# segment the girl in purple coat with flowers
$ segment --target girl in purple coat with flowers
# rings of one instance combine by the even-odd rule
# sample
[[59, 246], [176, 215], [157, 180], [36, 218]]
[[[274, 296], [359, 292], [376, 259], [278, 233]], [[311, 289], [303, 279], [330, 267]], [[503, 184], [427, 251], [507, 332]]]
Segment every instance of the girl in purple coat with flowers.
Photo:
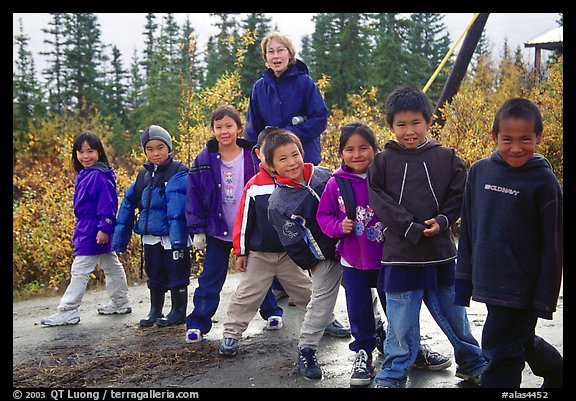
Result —
[[98, 313], [106, 315], [131, 313], [132, 309], [128, 289], [125, 271], [116, 254], [111, 247], [113, 233], [115, 228], [118, 199], [116, 191], [116, 175], [108, 160], [101, 141], [95, 133], [88, 131], [79, 135], [73, 143], [72, 160], [74, 168], [78, 173], [75, 180], [75, 188], [73, 203], [76, 220], [73, 237], [74, 259], [71, 269], [71, 281], [59, 303], [57, 312], [41, 321], [42, 325], [53, 326], [79, 324], [80, 318], [78, 309], [83, 298], [90, 275], [97, 265], [104, 271], [106, 278], [106, 289], [110, 298], [108, 304], [99, 308]]
[[[362, 123], [355, 122], [344, 125], [341, 129], [339, 152], [343, 161], [342, 166], [335, 171], [328, 182], [320, 200], [317, 213], [317, 220], [323, 232], [330, 237], [340, 239], [336, 249], [343, 267], [343, 277], [349, 321], [354, 339], [348, 347], [356, 353], [350, 380], [351, 386], [366, 386], [370, 384], [374, 373], [374, 367], [372, 361], [372, 353], [376, 346], [376, 331], [371, 289], [376, 287], [381, 260], [384, 237], [382, 224], [368, 203], [368, 188], [366, 180], [367, 170], [372, 161], [377, 150], [376, 140], [372, 129]], [[356, 203], [355, 220], [349, 219], [350, 213], [346, 209], [342, 192], [337, 181], [338, 176], [350, 182]], [[378, 298], [383, 301], [386, 297], [382, 292]]]

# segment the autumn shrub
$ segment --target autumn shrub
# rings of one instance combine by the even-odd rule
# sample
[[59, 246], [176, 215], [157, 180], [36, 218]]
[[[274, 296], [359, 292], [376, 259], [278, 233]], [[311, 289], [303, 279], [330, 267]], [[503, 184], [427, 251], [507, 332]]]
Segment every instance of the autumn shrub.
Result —
[[495, 150], [495, 145], [491, 137], [491, 132], [494, 116], [497, 110], [505, 100], [514, 97], [525, 97], [534, 102], [539, 108], [542, 114], [544, 125], [543, 141], [537, 148], [537, 152], [543, 154], [551, 163], [559, 181], [563, 186], [563, 63], [561, 57], [558, 63], [553, 64], [547, 72], [545, 77], [529, 87], [528, 82], [524, 85], [512, 85], [508, 81], [518, 82], [518, 75], [514, 74], [502, 78], [499, 86], [488, 91], [475, 84], [472, 80], [466, 80], [450, 103], [441, 109], [446, 121], [445, 125], [438, 135], [438, 139], [446, 146], [453, 147], [468, 167], [475, 161], [488, 156]]
[[[31, 128], [24, 140], [14, 141], [13, 200], [13, 295], [17, 297], [49, 292], [60, 293], [68, 284], [73, 257], [72, 236], [75, 220], [72, 204], [75, 174], [70, 161], [73, 138], [79, 133], [89, 129], [99, 134], [103, 141], [110, 161], [116, 172], [119, 204], [145, 158], [140, 147], [126, 154], [116, 154], [109, 145], [113, 134], [106, 119], [95, 112], [82, 116], [66, 114], [41, 120]], [[497, 84], [485, 85], [473, 77], [465, 80], [451, 102], [442, 108], [446, 123], [442, 129], [434, 130], [433, 134], [443, 145], [452, 147], [468, 166], [478, 159], [488, 156], [494, 147], [490, 134], [494, 114], [504, 100], [514, 96], [526, 96], [540, 107], [544, 120], [544, 140], [537, 150], [550, 160], [559, 179], [563, 184], [563, 65], [561, 57], [542, 77], [527, 79], [519, 67], [509, 64], [489, 81]], [[244, 116], [247, 110], [248, 99], [241, 95], [238, 72], [227, 73], [213, 86], [197, 92], [182, 90], [178, 131], [173, 133], [174, 157], [190, 166], [196, 156], [212, 136], [209, 124], [210, 113], [220, 104], [232, 104]], [[348, 113], [334, 107], [330, 111], [327, 127], [321, 138], [323, 159], [322, 164], [334, 171], [341, 163], [338, 148], [340, 126], [351, 121], [364, 121], [375, 131], [380, 149], [393, 136], [384, 122], [384, 105], [378, 101], [377, 90], [373, 88], [363, 88], [357, 93], [348, 95]], [[129, 283], [139, 282], [146, 277], [141, 272], [142, 243], [139, 235], [132, 235], [127, 251], [118, 255], [126, 270]], [[204, 252], [192, 249], [193, 276], [201, 271]], [[88, 285], [97, 286], [104, 282], [103, 274], [97, 269]], [[330, 83], [330, 78], [325, 76], [317, 82], [322, 93]], [[231, 270], [235, 260], [233, 256], [230, 261]]]

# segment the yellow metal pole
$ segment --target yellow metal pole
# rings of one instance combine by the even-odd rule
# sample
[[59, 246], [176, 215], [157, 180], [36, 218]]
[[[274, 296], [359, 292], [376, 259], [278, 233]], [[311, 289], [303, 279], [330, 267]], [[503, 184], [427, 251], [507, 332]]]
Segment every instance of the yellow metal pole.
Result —
[[479, 15], [479, 13], [476, 13], [470, 22], [457, 40], [452, 46], [447, 53], [423, 89], [423, 92], [426, 93], [429, 88], [453, 52], [457, 46], [469, 29]]

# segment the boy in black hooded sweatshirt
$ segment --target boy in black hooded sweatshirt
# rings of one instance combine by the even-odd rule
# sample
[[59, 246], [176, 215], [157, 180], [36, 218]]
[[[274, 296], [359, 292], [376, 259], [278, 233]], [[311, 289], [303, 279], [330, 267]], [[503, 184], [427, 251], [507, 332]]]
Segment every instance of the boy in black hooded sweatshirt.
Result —
[[456, 304], [468, 306], [470, 299], [485, 303], [488, 311], [482, 334], [482, 350], [489, 364], [481, 376], [481, 387], [520, 387], [524, 367], [526, 361], [535, 375], [544, 377], [543, 387], [563, 387], [563, 358], [554, 347], [534, 334], [538, 318], [551, 319], [556, 307], [562, 279], [563, 259], [563, 195], [562, 190], [548, 160], [534, 150], [542, 140], [543, 124], [539, 108], [527, 99], [515, 98], [504, 103], [497, 112], [493, 123], [492, 137], [498, 148], [490, 157], [478, 161], [472, 165], [465, 188], [461, 230], [459, 240], [456, 276]]

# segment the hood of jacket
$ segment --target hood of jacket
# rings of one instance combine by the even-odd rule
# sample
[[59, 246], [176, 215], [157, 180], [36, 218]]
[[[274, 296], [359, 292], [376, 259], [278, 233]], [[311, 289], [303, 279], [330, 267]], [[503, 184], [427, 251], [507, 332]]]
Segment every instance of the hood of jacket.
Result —
[[287, 77], [305, 74], [309, 74], [309, 70], [306, 64], [300, 60], [296, 59], [296, 63], [288, 66], [287, 70], [282, 73], [279, 77], [276, 77], [272, 69], [267, 67], [261, 74], [263, 79], [272, 83], [286, 79]]
[[552, 169], [552, 166], [547, 158], [542, 155], [538, 153], [534, 153], [533, 157], [529, 160], [523, 165], [519, 167], [512, 167], [503, 159], [498, 150], [496, 150], [490, 155], [490, 159], [497, 164], [512, 170], [521, 172], [533, 169], [542, 168], [547, 168]]
[[344, 164], [343, 164], [333, 172], [333, 176], [339, 176], [345, 178], [349, 180], [353, 183], [360, 183], [364, 185], [366, 185], [366, 180], [359, 175], [350, 171], [349, 167]]
[[408, 149], [403, 146], [398, 142], [394, 140], [388, 140], [385, 145], [385, 149], [389, 149], [403, 153], [408, 154], [419, 154], [427, 151], [433, 148], [441, 146], [441, 143], [434, 139], [426, 138], [425, 142], [414, 149]]

